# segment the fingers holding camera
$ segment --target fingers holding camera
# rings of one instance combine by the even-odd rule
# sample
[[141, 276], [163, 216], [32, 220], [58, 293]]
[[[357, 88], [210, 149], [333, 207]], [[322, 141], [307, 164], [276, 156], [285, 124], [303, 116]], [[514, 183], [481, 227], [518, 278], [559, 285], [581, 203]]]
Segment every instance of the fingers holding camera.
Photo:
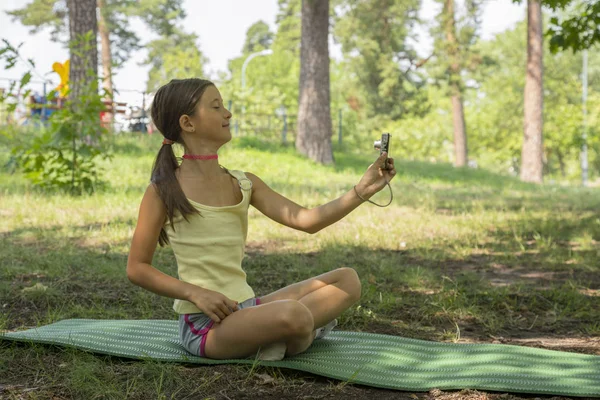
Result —
[[387, 169], [388, 175], [392, 178], [395, 176], [396, 172], [396, 171], [393, 158], [388, 158], [387, 161]]

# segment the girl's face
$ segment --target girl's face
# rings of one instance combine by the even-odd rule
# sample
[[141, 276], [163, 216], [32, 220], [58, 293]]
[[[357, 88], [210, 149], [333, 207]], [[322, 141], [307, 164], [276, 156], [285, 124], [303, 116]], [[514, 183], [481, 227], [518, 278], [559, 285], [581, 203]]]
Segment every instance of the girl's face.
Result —
[[204, 139], [213, 140], [219, 142], [228, 142], [231, 138], [231, 134], [229, 125], [232, 115], [230, 111], [225, 108], [221, 95], [217, 88], [211, 85], [204, 92], [196, 108], [194, 115], [190, 117], [190, 121], [194, 128], [193, 133]]

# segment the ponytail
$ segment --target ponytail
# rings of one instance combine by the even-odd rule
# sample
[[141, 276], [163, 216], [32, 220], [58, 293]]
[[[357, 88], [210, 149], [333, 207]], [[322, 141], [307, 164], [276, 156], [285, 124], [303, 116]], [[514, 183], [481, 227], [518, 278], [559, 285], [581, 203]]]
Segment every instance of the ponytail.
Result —
[[[151, 182], [156, 186], [159, 196], [162, 200], [165, 206], [168, 220], [175, 231], [173, 220], [176, 209], [180, 212], [185, 220], [188, 221], [188, 215], [195, 214], [200, 214], [198, 210], [193, 207], [184, 194], [177, 180], [175, 172], [179, 166], [171, 145], [163, 144], [158, 153], [152, 169]], [[170, 242], [164, 228], [161, 228], [159, 239], [159, 244], [162, 248]]]
[[[206, 88], [214, 84], [207, 80], [193, 78], [191, 79], [174, 79], [158, 89], [152, 103], [151, 114], [153, 122], [164, 137], [174, 143], [184, 145], [179, 124], [180, 115], [193, 115], [197, 105]], [[175, 211], [179, 211], [185, 220], [189, 221], [188, 216], [194, 214], [201, 214], [188, 200], [180, 186], [175, 173], [179, 166], [171, 145], [163, 144], [159, 151], [152, 168], [151, 181], [156, 187], [159, 195], [165, 206], [168, 220], [174, 230], [173, 220]], [[164, 227], [159, 234], [159, 245], [164, 246], [170, 243]]]

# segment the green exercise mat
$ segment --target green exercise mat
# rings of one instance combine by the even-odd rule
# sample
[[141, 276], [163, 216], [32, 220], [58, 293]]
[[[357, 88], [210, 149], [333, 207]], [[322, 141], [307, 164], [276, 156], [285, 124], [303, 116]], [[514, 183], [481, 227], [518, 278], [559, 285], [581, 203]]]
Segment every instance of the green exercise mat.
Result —
[[360, 332], [334, 331], [324, 338], [316, 341], [305, 353], [279, 361], [259, 361], [252, 359], [210, 360], [192, 355], [181, 346], [178, 336], [178, 322], [174, 320], [115, 320], [69, 319], [41, 327], [17, 332], [0, 333], [0, 338], [17, 341], [28, 341], [68, 346], [94, 352], [131, 358], [204, 364], [244, 363], [296, 369], [349, 382], [383, 388], [411, 391], [427, 391], [431, 389], [474, 389], [535, 394], [600, 397], [600, 356], [587, 355], [511, 345], [491, 344], [458, 344], [427, 341], [394, 336]]

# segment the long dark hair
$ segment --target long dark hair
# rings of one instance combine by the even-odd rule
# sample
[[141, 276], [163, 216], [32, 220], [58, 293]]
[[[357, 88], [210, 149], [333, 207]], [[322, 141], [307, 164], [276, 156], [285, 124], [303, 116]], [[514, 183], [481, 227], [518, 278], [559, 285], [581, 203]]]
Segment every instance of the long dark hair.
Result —
[[[184, 145], [179, 120], [182, 115], [194, 115], [197, 105], [206, 89], [214, 84], [207, 80], [193, 78], [191, 79], [173, 79], [167, 84], [159, 88], [155, 95], [151, 109], [151, 116], [154, 124], [166, 139]], [[191, 205], [180, 186], [174, 173], [179, 166], [171, 145], [163, 144], [159, 151], [152, 168], [151, 181], [156, 186], [158, 193], [166, 208], [167, 216], [172, 227], [174, 214], [176, 210], [180, 212], [184, 219], [188, 220], [188, 215], [199, 214], [198, 210]], [[166, 231], [162, 228], [159, 237], [159, 246], [166, 246], [169, 242]]]

